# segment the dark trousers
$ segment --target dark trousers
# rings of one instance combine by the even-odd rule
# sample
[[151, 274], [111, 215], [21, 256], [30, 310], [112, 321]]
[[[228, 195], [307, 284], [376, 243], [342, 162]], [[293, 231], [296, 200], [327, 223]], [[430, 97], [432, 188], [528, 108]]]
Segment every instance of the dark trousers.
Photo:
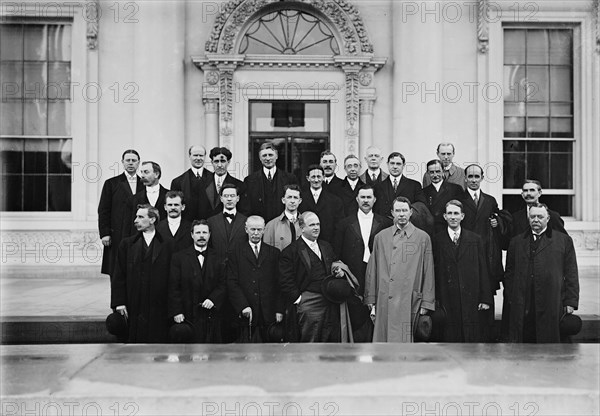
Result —
[[339, 305], [333, 303], [329, 301], [320, 293], [306, 291], [301, 293], [301, 301], [297, 306], [298, 320], [300, 328], [300, 342], [339, 342], [340, 338], [339, 317]]

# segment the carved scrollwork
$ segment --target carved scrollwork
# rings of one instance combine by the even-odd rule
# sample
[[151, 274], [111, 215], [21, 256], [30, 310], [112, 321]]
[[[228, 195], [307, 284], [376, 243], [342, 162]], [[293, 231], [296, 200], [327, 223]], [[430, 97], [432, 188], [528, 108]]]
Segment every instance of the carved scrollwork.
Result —
[[357, 123], [359, 115], [359, 91], [358, 72], [354, 71], [346, 71], [346, 117], [348, 129], [353, 128]]
[[86, 22], [87, 22], [86, 33], [87, 46], [89, 50], [96, 50], [98, 46], [99, 20], [99, 7], [98, 0], [89, 0], [85, 5], [83, 13], [84, 13]]
[[489, 7], [488, 0], [478, 0], [478, 18], [477, 25], [478, 47], [479, 52], [483, 54], [487, 54], [489, 47]]
[[220, 117], [222, 121], [227, 122], [232, 121], [233, 101], [233, 69], [219, 69], [220, 77], [220, 83], [219, 87], [220, 91], [220, 110], [221, 114]]

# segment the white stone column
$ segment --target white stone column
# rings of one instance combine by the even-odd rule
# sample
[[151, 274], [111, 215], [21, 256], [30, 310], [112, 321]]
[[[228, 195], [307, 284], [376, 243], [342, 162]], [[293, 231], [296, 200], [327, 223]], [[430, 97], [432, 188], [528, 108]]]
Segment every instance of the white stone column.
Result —
[[205, 123], [204, 144], [208, 152], [210, 149], [219, 145], [219, 107], [218, 100], [213, 98], [203, 99], [205, 118]]
[[360, 99], [360, 121], [359, 125], [360, 127], [359, 146], [360, 154], [356, 154], [361, 161], [366, 154], [366, 150], [373, 142], [373, 115], [374, 99]]

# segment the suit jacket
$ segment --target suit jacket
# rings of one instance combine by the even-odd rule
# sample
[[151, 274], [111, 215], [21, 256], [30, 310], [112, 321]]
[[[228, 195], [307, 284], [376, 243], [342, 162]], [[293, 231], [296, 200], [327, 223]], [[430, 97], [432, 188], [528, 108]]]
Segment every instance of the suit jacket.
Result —
[[265, 204], [265, 189], [263, 180], [264, 176], [262, 166], [261, 169], [251, 174], [244, 179], [245, 188], [245, 193], [242, 199], [242, 208], [246, 215], [259, 215], [267, 222], [274, 218], [285, 209], [281, 201], [284, 194], [283, 189], [285, 185], [298, 183], [295, 176], [278, 168], [272, 180], [274, 181], [274, 190], [272, 195], [270, 204]]
[[[341, 261], [346, 264], [354, 275], [358, 280], [360, 286], [357, 291], [361, 296], [364, 293], [366, 265], [363, 261], [364, 245], [357, 213], [356, 213], [345, 218], [339, 222], [335, 234], [333, 247], [335, 252]], [[382, 230], [391, 226], [393, 222], [388, 218], [374, 213], [374, 215], [368, 245], [372, 253], [374, 237]]]
[[369, 185], [374, 186], [378, 183], [385, 181], [389, 176], [390, 175], [382, 170], [384, 169], [380, 169], [380, 173], [378, 177], [376, 182], [373, 181], [371, 176], [367, 175], [368, 169], [360, 175], [359, 176], [360, 180], [364, 183]]
[[[207, 218], [217, 214], [223, 211], [223, 205], [221, 201], [220, 197], [217, 192], [215, 180], [215, 175], [213, 175], [210, 182], [206, 188], [206, 192], [211, 208], [210, 214]], [[224, 180], [222, 185], [228, 184], [235, 185], [238, 190], [238, 194], [240, 197], [240, 201], [245, 191], [244, 189], [245, 187], [243, 182], [227, 173]]]
[[323, 189], [327, 190], [327, 191], [335, 194], [334, 189], [342, 185], [343, 180], [338, 177], [335, 174], [329, 183], [327, 183], [324, 179], [322, 185]]
[[[144, 204], [149, 204], [146, 192], [146, 188], [145, 186], [133, 196], [131, 209], [132, 211], [131, 223], [133, 224], [133, 221], [135, 218], [137, 210], [137, 205]], [[158, 209], [160, 217], [159, 221], [166, 219], [167, 215], [166, 211], [164, 207], [166, 200], [166, 193], [169, 191], [161, 185], [159, 185], [159, 195], [156, 203], [154, 207]], [[133, 235], [137, 232], [133, 226]]]
[[478, 308], [479, 303], [485, 303], [492, 306], [493, 300], [487, 270], [486, 255], [482, 240], [478, 235], [463, 228], [460, 235], [458, 247], [455, 246], [446, 229], [435, 235], [432, 242], [433, 248], [436, 285], [435, 289], [436, 299], [446, 312], [446, 322], [443, 329], [443, 342], [484, 342], [484, 335], [480, 329], [480, 312]]
[[[511, 236], [516, 236], [521, 234], [526, 231], [530, 230], [529, 221], [527, 217], [527, 209], [526, 207], [512, 214], [513, 219]], [[550, 219], [548, 223], [548, 227], [561, 233], [568, 234], [564, 227], [564, 222], [560, 215], [557, 212], [550, 210]]]
[[231, 224], [231, 230], [228, 237], [225, 222], [226, 220], [222, 212], [207, 219], [210, 229], [211, 235], [209, 242], [210, 247], [214, 248], [218, 255], [223, 258], [227, 258], [228, 253], [237, 243], [248, 240], [247, 234], [245, 231], [246, 216], [237, 211], [236, 215]]
[[349, 183], [347, 178], [336, 182], [335, 186], [329, 186], [328, 191], [339, 197], [342, 201], [344, 209], [344, 218], [358, 211], [358, 203], [356, 199], [358, 195], [359, 190], [365, 185], [363, 181], [359, 178], [356, 185], [354, 191]]
[[237, 244], [233, 249], [228, 257], [227, 268], [227, 278], [229, 298], [235, 313], [240, 314], [242, 310], [249, 306], [252, 310], [253, 316], [253, 325], [260, 324], [265, 327], [275, 321], [275, 313], [283, 313], [283, 305], [280, 294], [279, 275], [279, 260], [280, 250], [265, 243], [261, 243], [258, 260], [248, 241]]
[[508, 249], [506, 261], [506, 271], [504, 281], [507, 295], [510, 304], [509, 327], [509, 341], [514, 342], [521, 342], [523, 338], [523, 330], [525, 310], [530, 306], [530, 290], [535, 290], [535, 318], [537, 343], [560, 343], [559, 321], [562, 316], [564, 307], [571, 306], [578, 309], [579, 293], [578, 269], [575, 251], [571, 237], [565, 234], [553, 231], [549, 226], [541, 239], [535, 253], [531, 252], [532, 236], [529, 230], [513, 238]]
[[[280, 281], [282, 294], [287, 302], [293, 303], [309, 285], [310, 281], [310, 258], [307, 250], [311, 250], [305, 242], [303, 238], [299, 238], [283, 250], [280, 257], [279, 266]], [[331, 265], [337, 258], [330, 244], [322, 240], [317, 240], [322, 259], [327, 273], [331, 272]]]
[[[173, 251], [173, 243], [165, 238], [157, 231], [149, 248], [147, 254], [151, 258], [144, 257], [144, 248], [145, 242], [141, 232], [122, 240], [118, 252], [114, 272], [111, 278], [111, 309], [124, 304], [127, 308], [129, 317], [129, 342], [163, 343], [167, 341], [169, 319], [167, 315], [167, 295], [170, 263]], [[151, 261], [150, 265], [144, 263], [145, 259]]]
[[490, 278], [492, 290], [498, 289], [503, 276], [502, 253], [502, 238], [509, 233], [509, 225], [500, 216], [498, 219], [499, 224], [497, 228], [493, 229], [490, 224], [490, 218], [493, 214], [498, 212], [498, 205], [494, 197], [481, 191], [478, 205], [476, 206], [468, 191], [466, 189], [462, 194], [460, 200], [463, 204], [464, 219], [461, 224], [462, 228], [472, 231], [479, 235], [482, 239], [485, 247], [488, 264], [488, 274]]
[[171, 190], [183, 191], [184, 195], [186, 207], [182, 214], [184, 218], [191, 222], [196, 219], [205, 219], [209, 218], [212, 211], [211, 204], [209, 198], [209, 190], [207, 193], [207, 188], [213, 179], [213, 173], [204, 167], [201, 179], [196, 178], [191, 168], [171, 181]]
[[423, 190], [427, 206], [434, 218], [434, 224], [435, 234], [439, 233], [447, 228], [447, 223], [443, 216], [446, 209], [445, 207], [447, 202], [454, 199], [461, 199], [463, 191], [462, 187], [444, 180], [441, 185], [439, 192], [436, 189], [433, 184], [426, 186]]
[[301, 193], [302, 201], [299, 207], [300, 212], [312, 211], [320, 218], [320, 234], [319, 238], [330, 243], [333, 243], [333, 238], [336, 225], [343, 218], [344, 208], [342, 202], [337, 196], [323, 189], [320, 195], [317, 203], [316, 204], [310, 190]]
[[402, 176], [394, 193], [394, 191], [391, 177], [390, 177], [374, 186], [375, 194], [377, 199], [374, 206], [373, 211], [378, 214], [391, 218], [392, 217], [391, 212], [393, 200], [399, 196], [403, 196], [409, 199], [412, 203], [419, 202], [426, 203], [421, 186], [417, 181], [410, 179], [403, 175]]
[[[195, 246], [191, 245], [179, 252], [174, 254], [171, 264], [168, 292], [168, 317], [172, 323], [172, 317], [182, 313], [186, 320], [192, 322], [197, 329], [207, 327], [208, 311], [200, 306], [204, 300], [209, 299], [214, 303], [215, 314], [221, 313], [226, 296], [226, 283], [222, 258], [218, 256], [216, 252], [209, 247], [205, 252], [204, 261], [202, 268], [197, 257]], [[196, 334], [196, 341], [203, 341], [206, 337], [206, 333]]]
[[191, 223], [188, 221], [182, 218], [180, 225], [174, 236], [173, 234], [172, 236], [167, 219], [160, 221], [156, 228], [161, 234], [165, 239], [172, 239], [174, 246], [174, 251], [176, 252], [181, 250], [193, 244], [193, 240], [191, 236]]
[[[103, 186], [98, 207], [98, 224], [100, 237], [110, 236], [112, 241], [110, 247], [104, 247], [101, 273], [106, 274], [112, 274], [114, 267], [115, 260], [119, 245], [122, 239], [130, 235], [132, 226], [131, 217], [131, 202], [133, 195], [127, 179], [125, 173], [106, 180]], [[137, 176], [137, 184], [136, 190], [141, 190], [144, 186], [140, 178]]]
[[[453, 163], [449, 170], [449, 175], [444, 181], [458, 185], [464, 190], [466, 189], [465, 176], [464, 169], [460, 168], [456, 163]], [[423, 187], [428, 187], [431, 183], [431, 179], [428, 171], [426, 171], [423, 177]]]

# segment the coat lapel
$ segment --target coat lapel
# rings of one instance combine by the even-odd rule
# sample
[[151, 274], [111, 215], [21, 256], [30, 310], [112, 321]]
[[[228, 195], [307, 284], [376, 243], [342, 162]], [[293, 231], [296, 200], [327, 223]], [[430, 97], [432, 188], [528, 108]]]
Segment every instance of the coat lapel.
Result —
[[302, 238], [298, 239], [301, 240], [298, 244], [300, 244], [299, 252], [301, 260], [304, 264], [307, 271], [310, 270], [310, 259], [309, 254], [307, 250], [309, 250], [309, 248], [306, 244]]
[[152, 259], [152, 263], [154, 263], [162, 250], [163, 243], [159, 233], [156, 233], [153, 240], [154, 243], [153, 248]]
[[239, 216], [239, 212], [235, 214], [235, 218], [232, 224], [232, 227], [231, 232], [229, 238], [229, 242], [231, 242], [237, 234], [243, 227], [243, 222], [240, 218]]
[[216, 185], [214, 181], [211, 181], [207, 187], [206, 188], [206, 193], [212, 209], [216, 209], [215, 208], [219, 200], [219, 197], [216, 192]]

